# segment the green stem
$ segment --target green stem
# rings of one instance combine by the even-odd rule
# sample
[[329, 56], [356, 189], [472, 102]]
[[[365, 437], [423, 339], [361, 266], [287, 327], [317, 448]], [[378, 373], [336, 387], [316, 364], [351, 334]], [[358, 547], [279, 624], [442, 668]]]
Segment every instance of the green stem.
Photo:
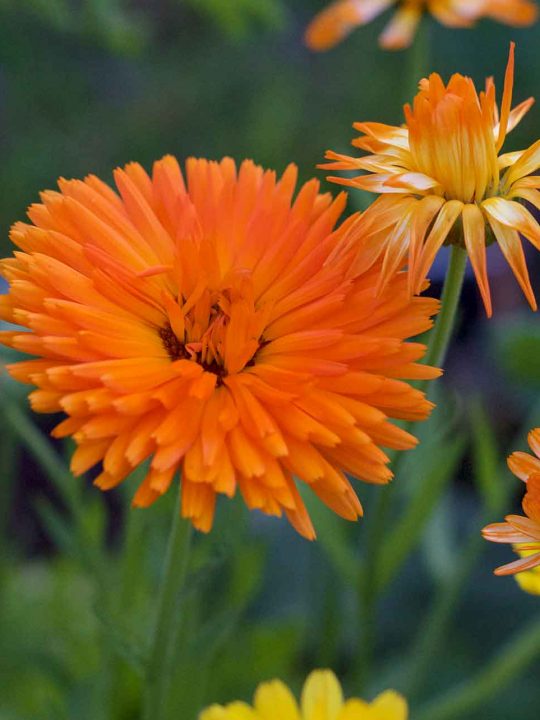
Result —
[[164, 720], [167, 716], [167, 700], [181, 619], [180, 606], [180, 599], [186, 576], [191, 542], [192, 527], [190, 522], [181, 518], [178, 506], [175, 504], [159, 598], [157, 616], [152, 641], [146, 679], [145, 708], [144, 720]]
[[428, 365], [441, 366], [445, 359], [449, 343], [454, 329], [456, 313], [462, 288], [467, 259], [467, 252], [459, 246], [452, 244], [450, 258], [441, 299], [441, 308], [434, 328], [430, 334], [427, 352], [424, 361]]
[[451, 720], [462, 717], [467, 713], [482, 705], [486, 700], [490, 701], [530, 664], [540, 655], [540, 618], [537, 617], [522, 630], [485, 666], [483, 670], [468, 682], [449, 691], [432, 701], [415, 715], [416, 720]]
[[[363, 632], [361, 646], [359, 650], [357, 673], [360, 686], [365, 686], [368, 682], [375, 642], [376, 603], [381, 585], [378, 577], [383, 536], [387, 527], [387, 519], [391, 505], [393, 483], [380, 490], [367, 532], [365, 564], [360, 576], [359, 593]], [[452, 246], [451, 253], [441, 300], [441, 308], [434, 329], [431, 331], [425, 360], [426, 364], [439, 366], [443, 363], [454, 328], [456, 315], [463, 282], [467, 258], [465, 250], [458, 246]], [[393, 466], [394, 476], [398, 476], [404, 454], [400, 453]], [[405, 429], [410, 429], [411, 422], [406, 424]], [[422, 382], [422, 390], [426, 386]]]
[[429, 17], [424, 17], [419, 25], [412, 47], [407, 51], [408, 61], [407, 75], [410, 81], [405, 85], [407, 95], [404, 100], [408, 103], [418, 93], [418, 85], [421, 79], [429, 74], [430, 70], [431, 54], [431, 47], [430, 37], [431, 23]]

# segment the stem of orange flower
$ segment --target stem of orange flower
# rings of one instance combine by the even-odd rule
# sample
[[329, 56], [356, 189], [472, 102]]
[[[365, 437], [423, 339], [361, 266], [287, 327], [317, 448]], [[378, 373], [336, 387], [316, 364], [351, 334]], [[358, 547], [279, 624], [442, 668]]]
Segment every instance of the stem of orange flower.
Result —
[[427, 352], [424, 361], [427, 365], [441, 366], [445, 359], [448, 347], [454, 328], [457, 309], [461, 293], [467, 260], [467, 251], [458, 245], [452, 245], [450, 258], [441, 299], [441, 306], [434, 329], [430, 333]]
[[[462, 717], [487, 701], [490, 701], [531, 663], [540, 656], [540, 618], [537, 617], [518, 633], [514, 637], [478, 674], [469, 681], [460, 686], [454, 688], [432, 701], [415, 716], [419, 720], [451, 720]], [[483, 711], [481, 715], [486, 716]]]
[[144, 703], [144, 720], [166, 720], [167, 714], [168, 696], [181, 618], [180, 608], [182, 591], [187, 572], [192, 532], [191, 523], [181, 518], [178, 505], [175, 504], [158, 602], [157, 614], [147, 669]]
[[[363, 636], [358, 658], [358, 681], [362, 687], [368, 682], [375, 641], [376, 606], [377, 598], [383, 587], [379, 573], [379, 563], [382, 541], [386, 526], [386, 519], [390, 509], [393, 483], [378, 493], [375, 507], [367, 530], [366, 553], [364, 566], [360, 581], [359, 594], [362, 616]], [[467, 252], [455, 244], [452, 248], [441, 300], [441, 308], [434, 328], [430, 334], [425, 360], [426, 364], [440, 366], [444, 361], [450, 340], [454, 330], [456, 316], [463, 283], [467, 259]], [[403, 453], [397, 457], [393, 467], [395, 476], [398, 477]], [[421, 383], [421, 389], [425, 389], [426, 383]], [[385, 587], [388, 583], [390, 578], [385, 578]], [[408, 423], [405, 429], [411, 429]]]
[[419, 26], [412, 46], [408, 52], [408, 66], [407, 75], [409, 79], [405, 86], [406, 95], [404, 101], [409, 102], [411, 98], [415, 96], [418, 90], [418, 84], [422, 78], [427, 76], [432, 68], [429, 67], [431, 58], [430, 45], [431, 20], [429, 16], [424, 16]]

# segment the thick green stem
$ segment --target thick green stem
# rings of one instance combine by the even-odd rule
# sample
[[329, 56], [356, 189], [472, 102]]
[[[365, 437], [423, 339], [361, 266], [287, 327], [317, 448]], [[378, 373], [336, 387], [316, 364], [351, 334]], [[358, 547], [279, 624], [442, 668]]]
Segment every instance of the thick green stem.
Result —
[[[367, 534], [365, 564], [360, 577], [359, 595], [363, 627], [362, 642], [358, 658], [358, 675], [360, 684], [365, 685], [368, 681], [375, 641], [376, 602], [381, 584], [378, 577], [380, 556], [383, 535], [387, 526], [387, 517], [390, 510], [393, 483], [379, 492], [376, 505], [372, 514]], [[443, 363], [454, 328], [457, 309], [462, 288], [467, 258], [467, 253], [460, 247], [453, 245], [441, 300], [441, 308], [434, 329], [431, 331], [425, 360], [426, 364], [439, 366]], [[404, 456], [401, 452], [393, 466], [395, 477], [399, 475], [400, 464]]]
[[167, 700], [181, 619], [180, 600], [187, 572], [192, 530], [191, 522], [181, 519], [178, 506], [175, 504], [173, 517], [158, 604], [157, 616], [152, 641], [146, 679], [144, 716], [146, 720], [165, 720], [167, 716]]
[[441, 308], [434, 328], [430, 334], [427, 352], [424, 360], [427, 365], [440, 366], [444, 362], [449, 343], [454, 329], [456, 313], [462, 288], [467, 259], [467, 254], [465, 250], [457, 245], [452, 245], [450, 258], [441, 299]]
[[[488, 701], [492, 701], [495, 695], [501, 691], [531, 663], [540, 656], [540, 618], [537, 617], [522, 630], [485, 666], [483, 670], [468, 682], [449, 691], [440, 697], [432, 701], [415, 716], [417, 720], [449, 720], [458, 719]], [[479, 717], [485, 717], [485, 711]]]

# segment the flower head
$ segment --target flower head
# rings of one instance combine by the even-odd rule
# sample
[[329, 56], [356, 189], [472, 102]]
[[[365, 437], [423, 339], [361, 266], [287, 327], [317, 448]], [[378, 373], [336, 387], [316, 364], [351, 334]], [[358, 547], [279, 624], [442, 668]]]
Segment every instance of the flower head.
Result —
[[203, 711], [198, 720], [269, 720], [357, 720], [407, 720], [408, 716], [407, 704], [404, 698], [394, 691], [386, 691], [370, 703], [356, 698], [344, 701], [342, 690], [338, 681], [333, 672], [326, 670], [316, 670], [309, 675], [303, 687], [300, 706], [289, 689], [280, 680], [260, 684], [255, 694], [252, 707], [242, 702], [234, 702], [226, 706], [214, 705]]
[[[529, 433], [528, 442], [535, 456], [521, 452], [515, 452], [509, 457], [508, 462], [510, 468], [514, 474], [527, 484], [527, 489], [522, 504], [526, 517], [515, 515], [507, 515], [504, 523], [496, 523], [486, 526], [482, 531], [485, 538], [493, 542], [513, 544], [520, 557], [520, 559], [495, 569], [495, 574], [502, 575], [521, 573], [540, 566], [540, 428], [536, 428]], [[530, 584], [530, 576], [524, 577], [524, 583]], [[538, 587], [538, 576], [535, 583]]]
[[114, 173], [119, 195], [93, 175], [82, 181], [59, 180], [60, 192], [43, 192], [42, 202], [28, 209], [32, 224], [16, 223], [10, 237], [21, 250], [0, 265], [11, 291], [0, 299], [0, 317], [26, 328], [1, 333], [0, 341], [38, 357], [10, 366], [12, 377], [39, 387], [29, 396], [35, 411], [68, 415], [52, 432], [57, 437], [72, 436], [78, 446], [70, 465], [76, 476], [102, 462], [95, 484], [105, 491], [119, 484], [143, 461], [149, 460], [149, 472], [133, 497], [135, 506], [148, 506], [168, 489], [178, 469], [182, 471], [182, 513], [205, 532], [212, 526], [216, 494], [232, 496], [239, 490], [248, 506], [276, 516], [285, 512], [297, 530], [310, 539], [315, 534], [292, 476], [302, 479], [333, 510], [351, 520], [361, 515], [361, 507], [345, 472], [372, 483], [386, 483], [392, 478], [381, 446], [402, 449], [415, 445], [414, 437], [391, 424], [389, 418], [424, 419], [432, 405], [403, 379], [436, 377], [438, 371], [417, 363], [426, 347], [404, 340], [429, 328], [438, 304], [434, 300], [408, 297], [404, 275], [396, 275], [383, 296], [375, 297], [376, 267], [352, 280], [345, 279], [347, 258], [332, 261], [328, 258], [350, 223], [334, 228], [346, 200], [319, 194], [317, 180], [305, 184], [293, 201], [297, 170], [291, 165], [280, 178], [246, 160], [238, 170], [233, 161], [188, 160], [186, 183], [176, 159], [168, 156], [155, 164], [151, 177], [136, 163]]
[[540, 168], [540, 140], [524, 151], [499, 154], [507, 134], [517, 125], [534, 102], [531, 98], [511, 110], [514, 67], [514, 49], [511, 45], [500, 112], [496, 102], [494, 82], [488, 78], [485, 91], [478, 94], [471, 79], [456, 73], [446, 86], [437, 73], [422, 81], [413, 106], [405, 105], [405, 126], [397, 127], [371, 122], [357, 123], [353, 126], [363, 134], [352, 144], [372, 154], [358, 158], [328, 152], [326, 156], [331, 162], [321, 167], [336, 170], [362, 170], [370, 173], [350, 178], [330, 177], [333, 182], [381, 194], [349, 233], [346, 252], [363, 237], [362, 249], [351, 269], [352, 274], [362, 268], [384, 254], [384, 267], [380, 287], [408, 255], [410, 290], [418, 293], [438, 251], [444, 243], [465, 244], [488, 315], [493, 314], [487, 273], [486, 246], [496, 240], [533, 309], [537, 307], [530, 281], [520, 238], [520, 233], [540, 250], [540, 226], [524, 202], [540, 208], [540, 175], [530, 175]]
[[346, 37], [356, 28], [370, 22], [391, 7], [396, 7], [396, 12], [380, 37], [380, 44], [384, 49], [398, 50], [408, 47], [412, 42], [423, 13], [428, 12], [441, 23], [449, 27], [458, 28], [472, 27], [479, 18], [487, 17], [512, 26], [525, 26], [534, 23], [538, 16], [537, 6], [530, 0], [334, 0], [313, 19], [305, 32], [305, 41], [309, 48], [316, 51], [323, 51], [333, 47]]

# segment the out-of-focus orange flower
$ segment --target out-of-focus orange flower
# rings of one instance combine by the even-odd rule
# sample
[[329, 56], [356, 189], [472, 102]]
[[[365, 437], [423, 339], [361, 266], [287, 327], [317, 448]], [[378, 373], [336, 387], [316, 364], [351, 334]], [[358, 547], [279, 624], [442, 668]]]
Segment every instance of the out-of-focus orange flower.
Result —
[[277, 516], [284, 511], [297, 530], [310, 539], [315, 534], [292, 476], [302, 479], [334, 511], [352, 521], [363, 512], [345, 472], [371, 483], [386, 483], [392, 478], [382, 446], [399, 449], [412, 448], [416, 438], [391, 424], [389, 418], [420, 420], [428, 415], [432, 405], [403, 379], [434, 378], [440, 372], [417, 363], [426, 347], [404, 340], [429, 328], [438, 303], [427, 298], [410, 299], [404, 274], [395, 275], [381, 296], [374, 295], [380, 269], [375, 267], [347, 281], [347, 256], [331, 261], [330, 255], [355, 218], [334, 229], [345, 203], [345, 193], [334, 200], [313, 180], [302, 187], [295, 200], [296, 168], [291, 165], [281, 178], [245, 160], [238, 170], [233, 161], [187, 160], [187, 185], [176, 160], [169, 156], [156, 163], [151, 177], [136, 163], [114, 173], [119, 195], [95, 177], [59, 182], [60, 192], [43, 192], [42, 202], [28, 209], [32, 224], [16, 223], [10, 237], [22, 251], [1, 262], [1, 272], [10, 284], [10, 294], [0, 299], [0, 317], [29, 329], [3, 332], [0, 341], [38, 357], [9, 367], [13, 378], [39, 386], [29, 397], [36, 412], [65, 412], [68, 416], [52, 433], [57, 437], [72, 436], [78, 445], [70, 466], [77, 476], [101, 461], [104, 468], [94, 483], [104, 491], [117, 485], [147, 458], [150, 470], [133, 498], [136, 506], [148, 506], [169, 488], [177, 470], [182, 470], [182, 513], [204, 532], [212, 526], [216, 493], [233, 496], [238, 488], [249, 506]]
[[487, 17], [512, 26], [526, 26], [535, 22], [538, 16], [538, 8], [532, 0], [335, 0], [312, 20], [305, 33], [305, 41], [308, 47], [315, 51], [323, 51], [333, 47], [346, 37], [356, 28], [370, 22], [390, 7], [396, 7], [396, 12], [380, 37], [380, 44], [384, 49], [397, 50], [410, 46], [423, 13], [428, 12], [440, 22], [448, 27], [459, 28], [471, 27], [480, 18]]
[[514, 48], [512, 44], [506, 74], [500, 113], [496, 100], [494, 82], [488, 78], [485, 91], [478, 94], [470, 78], [455, 73], [446, 87], [438, 73], [422, 80], [413, 104], [405, 106], [406, 125], [398, 127], [372, 122], [355, 123], [353, 127], [365, 134], [352, 141], [354, 145], [373, 154], [358, 158], [327, 152], [326, 157], [330, 162], [320, 167], [335, 170], [362, 170], [370, 173], [350, 178], [330, 177], [333, 182], [381, 194], [357, 222], [344, 246], [347, 253], [361, 236], [364, 241], [351, 270], [352, 275], [383, 254], [384, 260], [381, 287], [408, 255], [410, 292], [418, 293], [442, 244], [464, 244], [471, 261], [488, 316], [492, 314], [485, 247], [496, 240], [533, 309], [537, 307], [522, 248], [520, 233], [540, 250], [540, 226], [523, 201], [540, 209], [540, 175], [530, 175], [540, 168], [540, 140], [524, 151], [499, 154], [507, 134], [519, 123], [534, 101], [530, 98], [511, 110], [514, 68]]
[[492, 542], [509, 543], [516, 546], [515, 549], [521, 557], [517, 560], [496, 569], [494, 574], [501, 575], [516, 574], [540, 566], [540, 428], [536, 428], [530, 432], [528, 437], [529, 445], [535, 456], [521, 452], [513, 453], [508, 460], [509, 466], [513, 473], [527, 484], [527, 490], [522, 503], [526, 517], [515, 515], [507, 515], [504, 523], [496, 523], [486, 526], [482, 532], [484, 537]]

